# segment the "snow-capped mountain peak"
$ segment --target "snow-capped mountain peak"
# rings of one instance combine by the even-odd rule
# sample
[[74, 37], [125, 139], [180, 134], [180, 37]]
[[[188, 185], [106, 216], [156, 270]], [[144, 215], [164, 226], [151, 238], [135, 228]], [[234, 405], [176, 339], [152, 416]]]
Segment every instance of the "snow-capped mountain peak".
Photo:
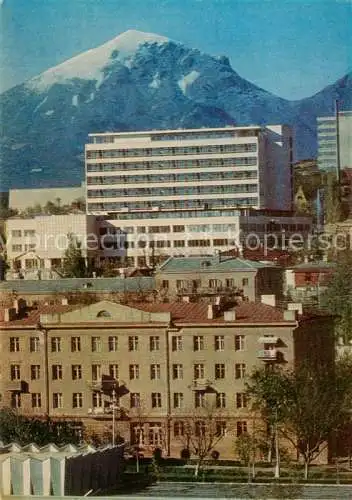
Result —
[[157, 43], [162, 44], [171, 41], [163, 36], [151, 33], [147, 33], [135, 30], [128, 30], [115, 38], [96, 48], [91, 49], [47, 70], [40, 75], [28, 81], [26, 85], [32, 90], [44, 91], [56, 83], [67, 83], [67, 81], [75, 78], [91, 80], [97, 80], [97, 87], [101, 84], [104, 78], [104, 69], [114, 60], [118, 60], [123, 63], [131, 60], [140, 47], [145, 44]]

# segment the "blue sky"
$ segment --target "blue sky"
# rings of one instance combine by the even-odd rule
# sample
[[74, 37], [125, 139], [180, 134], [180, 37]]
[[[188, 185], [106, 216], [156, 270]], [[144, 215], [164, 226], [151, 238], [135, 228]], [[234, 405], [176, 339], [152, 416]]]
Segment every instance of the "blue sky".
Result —
[[344, 75], [351, 66], [349, 49], [352, 45], [352, 4], [350, 0], [184, 0], [1, 0], [0, 69], [1, 91], [25, 80], [85, 50], [97, 46], [129, 29], [135, 29], [162, 34], [213, 55], [225, 54], [229, 56], [232, 66], [241, 76], [268, 90], [288, 99], [297, 99], [311, 95]]

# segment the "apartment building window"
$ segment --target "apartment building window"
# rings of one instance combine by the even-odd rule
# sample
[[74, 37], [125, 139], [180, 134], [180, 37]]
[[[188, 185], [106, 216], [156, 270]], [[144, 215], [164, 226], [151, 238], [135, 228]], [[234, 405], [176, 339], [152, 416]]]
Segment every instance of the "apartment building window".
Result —
[[32, 393], [31, 398], [32, 404], [32, 408], [41, 408], [41, 393]]
[[249, 279], [247, 278], [243, 278], [242, 281], [242, 286], [248, 286], [249, 284]]
[[173, 407], [178, 409], [183, 408], [184, 394], [180, 392], [177, 392], [173, 394]]
[[174, 248], [181, 248], [185, 247], [185, 240], [174, 240]]
[[202, 421], [198, 421], [196, 422], [195, 423], [195, 434], [197, 437], [204, 436], [205, 436], [206, 432], [206, 423]]
[[185, 226], [183, 225], [174, 225], [173, 228], [173, 232], [184, 232], [185, 230]]
[[194, 394], [194, 400], [195, 408], [201, 408], [205, 406], [205, 395], [203, 392], [197, 391]]
[[11, 235], [12, 233], [12, 237], [21, 237], [22, 235], [22, 231], [20, 230], [12, 230]]
[[14, 364], [10, 366], [10, 376], [11, 380], [20, 380], [21, 376], [20, 369], [20, 365], [18, 364]]
[[144, 430], [143, 425], [142, 425], [138, 423], [132, 423], [131, 426], [131, 444], [137, 444], [140, 446], [144, 444], [145, 442]]
[[100, 352], [102, 351], [102, 347], [101, 338], [100, 336], [93, 336], [91, 339], [91, 348], [92, 352]]
[[92, 404], [93, 408], [101, 408], [103, 405], [103, 396], [101, 392], [99, 391], [94, 391], [92, 395]]
[[109, 367], [109, 373], [110, 377], [116, 380], [119, 378], [119, 369], [118, 364], [110, 364]]
[[238, 351], [244, 351], [245, 349], [245, 336], [243, 335], [235, 335], [235, 350]]
[[31, 365], [30, 369], [31, 375], [31, 380], [39, 380], [40, 378], [40, 365]]
[[232, 278], [229, 278], [225, 279], [225, 284], [226, 288], [233, 288], [234, 286], [234, 279]]
[[200, 379], [204, 379], [204, 374], [205, 372], [204, 368], [204, 364], [200, 363], [196, 363], [198, 364], [194, 364], [194, 379], [196, 380]]
[[162, 430], [161, 423], [152, 423], [152, 421], [149, 425], [149, 445], [156, 446], [160, 446], [162, 443]]
[[164, 289], [169, 289], [169, 280], [162, 280], [161, 287]]
[[172, 336], [172, 351], [182, 351], [183, 349], [183, 340], [182, 336], [178, 336]]
[[194, 336], [193, 339], [193, 350], [196, 351], [200, 351], [204, 349], [204, 336]]
[[130, 351], [137, 351], [138, 349], [138, 345], [139, 341], [138, 340], [138, 336], [129, 336], [128, 342], [129, 350]]
[[238, 437], [242, 435], [247, 433], [247, 422], [245, 421], [237, 421], [236, 424], [236, 436]]
[[219, 408], [225, 408], [226, 406], [226, 394], [224, 393], [217, 393], [216, 396], [216, 407]]
[[11, 408], [21, 408], [21, 393], [19, 392], [14, 391], [12, 392], [11, 393]]
[[62, 393], [53, 393], [52, 402], [54, 410], [55, 409], [59, 409], [63, 408], [63, 397]]
[[116, 352], [118, 349], [118, 337], [116, 336], [109, 336], [108, 339], [108, 348], [109, 352]]
[[181, 421], [176, 421], [174, 422], [173, 431], [174, 437], [182, 437], [184, 434], [184, 423]]
[[140, 397], [140, 393], [131, 393], [130, 396], [130, 407], [133, 408], [139, 408], [140, 406], [141, 399]]
[[223, 335], [219, 335], [214, 337], [214, 341], [215, 351], [224, 351], [225, 347], [225, 339]]
[[137, 364], [133, 364], [129, 365], [129, 374], [130, 380], [140, 379], [139, 378], [139, 365]]
[[22, 252], [22, 245], [20, 244], [13, 244], [12, 247], [12, 252]]
[[216, 435], [217, 437], [224, 436], [222, 437], [226, 436], [227, 429], [226, 422], [224, 421], [220, 421], [216, 422]]
[[80, 365], [72, 365], [71, 369], [72, 373], [72, 380], [77, 380], [82, 379], [82, 366]]
[[10, 337], [10, 352], [19, 352], [20, 350], [20, 344], [19, 337]]
[[225, 377], [225, 364], [215, 364], [215, 379], [224, 379]]
[[247, 406], [247, 395], [244, 393], [236, 393], [236, 408], [246, 408]]
[[27, 236], [35, 236], [35, 230], [24, 230], [24, 234], [25, 238]]
[[158, 336], [150, 336], [150, 351], [155, 351], [159, 350], [160, 346], [160, 337]]
[[161, 393], [154, 392], [151, 394], [152, 408], [161, 408], [162, 404], [161, 403]]
[[71, 352], [80, 352], [81, 350], [81, 338], [76, 336], [75, 337], [71, 337]]
[[62, 378], [62, 373], [63, 375], [62, 369], [62, 365], [58, 365], [52, 365], [52, 380], [61, 380]]
[[51, 352], [61, 352], [61, 337], [52, 337], [51, 340]]
[[183, 365], [181, 364], [173, 364], [172, 369], [173, 379], [182, 379], [183, 377]]
[[159, 380], [160, 378], [160, 364], [151, 364], [150, 367], [150, 376], [151, 380]]
[[39, 337], [30, 337], [30, 352], [39, 352], [40, 348], [40, 341]]
[[237, 363], [239, 364], [235, 364], [235, 378], [238, 379], [242, 379], [245, 377], [246, 373], [246, 365], [243, 363]]
[[101, 379], [101, 365], [99, 364], [92, 364], [92, 380], [95, 381], [100, 381]]
[[79, 393], [73, 393], [72, 398], [72, 407], [75, 408], [82, 408], [83, 406], [83, 395], [80, 391]]

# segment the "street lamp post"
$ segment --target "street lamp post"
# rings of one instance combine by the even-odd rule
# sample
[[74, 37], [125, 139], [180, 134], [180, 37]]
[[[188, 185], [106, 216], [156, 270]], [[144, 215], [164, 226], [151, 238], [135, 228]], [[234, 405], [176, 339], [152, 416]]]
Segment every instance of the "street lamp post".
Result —
[[116, 405], [116, 391], [115, 386], [112, 390], [112, 445], [115, 446], [115, 409], [119, 409], [118, 408]]
[[280, 462], [279, 449], [278, 430], [278, 414], [277, 409], [276, 407], [275, 416], [275, 463], [274, 476], [276, 479], [280, 477]]

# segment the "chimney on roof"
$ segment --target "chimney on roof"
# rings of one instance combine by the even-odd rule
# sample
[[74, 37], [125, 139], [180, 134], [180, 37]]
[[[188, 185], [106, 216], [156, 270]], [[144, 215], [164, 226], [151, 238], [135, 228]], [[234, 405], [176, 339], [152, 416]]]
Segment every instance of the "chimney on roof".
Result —
[[225, 311], [224, 314], [224, 320], [228, 322], [231, 322], [236, 320], [236, 313], [235, 309], [230, 309], [232, 310]]
[[276, 307], [276, 298], [274, 294], [270, 295], [261, 295], [261, 303], [264, 304], [269, 305], [273, 307]]
[[208, 307], [207, 315], [207, 319], [214, 319], [215, 317], [215, 308], [213, 304], [209, 304]]
[[284, 313], [284, 320], [287, 321], [293, 321], [297, 320], [298, 312], [297, 310], [285, 310]]
[[17, 317], [17, 313], [15, 308], [6, 308], [4, 311], [4, 322], [10, 322], [16, 319]]
[[15, 299], [13, 302], [13, 306], [15, 310], [16, 308], [16, 314], [21, 315], [21, 314], [25, 308], [26, 310], [27, 305], [26, 301], [23, 299]]

